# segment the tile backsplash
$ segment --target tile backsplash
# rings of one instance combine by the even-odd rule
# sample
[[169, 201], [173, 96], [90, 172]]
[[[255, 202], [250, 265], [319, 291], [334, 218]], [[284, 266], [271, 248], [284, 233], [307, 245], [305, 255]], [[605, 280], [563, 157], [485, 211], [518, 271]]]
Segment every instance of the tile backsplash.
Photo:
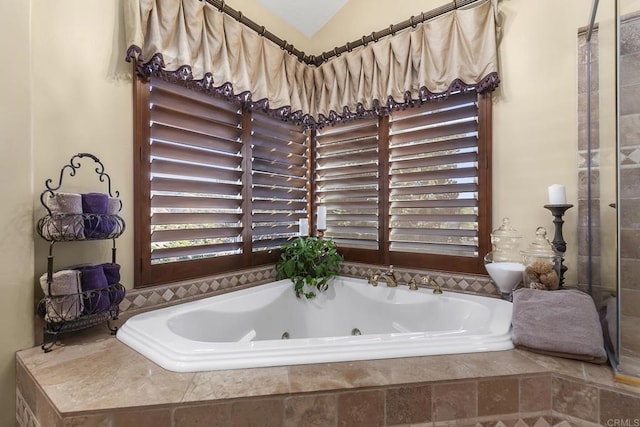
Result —
[[[276, 280], [276, 272], [273, 264], [261, 267], [164, 285], [128, 290], [126, 295], [120, 306], [121, 313], [129, 315], [148, 310], [176, 304], [271, 282]], [[400, 283], [406, 283], [414, 277], [419, 284], [422, 276], [429, 276], [445, 290], [494, 296], [499, 295], [496, 287], [488, 276], [459, 274], [411, 269], [395, 268], [396, 275]], [[363, 278], [381, 270], [380, 266], [346, 262], [341, 265], [342, 274], [346, 276]]]

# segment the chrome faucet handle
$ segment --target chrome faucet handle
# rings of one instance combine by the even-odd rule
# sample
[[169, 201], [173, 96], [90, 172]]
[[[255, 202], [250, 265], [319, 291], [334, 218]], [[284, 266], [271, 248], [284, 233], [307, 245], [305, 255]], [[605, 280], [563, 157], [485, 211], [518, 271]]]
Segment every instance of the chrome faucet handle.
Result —
[[429, 276], [425, 276], [422, 280], [422, 283], [426, 285], [430, 285], [434, 287], [433, 293], [436, 294], [442, 294], [443, 292], [440, 285], [436, 282]]

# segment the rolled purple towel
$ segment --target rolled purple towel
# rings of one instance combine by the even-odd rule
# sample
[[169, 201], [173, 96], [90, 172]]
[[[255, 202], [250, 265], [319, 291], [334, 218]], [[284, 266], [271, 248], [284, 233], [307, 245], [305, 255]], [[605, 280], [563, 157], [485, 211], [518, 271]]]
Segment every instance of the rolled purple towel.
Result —
[[101, 265], [103, 269], [108, 285], [112, 285], [120, 282], [120, 265], [116, 263], [105, 263]]
[[125, 293], [124, 288], [120, 286], [116, 286], [120, 281], [120, 265], [115, 263], [106, 263], [102, 265], [109, 287], [109, 293], [110, 303], [111, 307], [115, 307], [124, 299]]
[[116, 308], [123, 300], [125, 296], [126, 292], [124, 287], [120, 284], [115, 284], [110, 286], [110, 290], [109, 295], [110, 300], [111, 308]]
[[107, 194], [103, 193], [84, 193], [82, 196], [82, 209], [85, 216], [84, 226], [85, 228], [85, 237], [94, 239], [99, 238], [106, 238], [114, 230], [113, 222], [108, 220], [109, 198]]
[[102, 214], [108, 214], [108, 202], [109, 198], [107, 194], [103, 193], [85, 193], [81, 195], [82, 197], [82, 209], [83, 213]]
[[84, 293], [83, 297], [84, 303], [84, 314], [92, 314], [107, 311], [110, 307], [110, 301], [107, 278], [102, 265], [96, 265], [94, 266], [85, 266], [78, 269], [81, 273], [81, 288]]

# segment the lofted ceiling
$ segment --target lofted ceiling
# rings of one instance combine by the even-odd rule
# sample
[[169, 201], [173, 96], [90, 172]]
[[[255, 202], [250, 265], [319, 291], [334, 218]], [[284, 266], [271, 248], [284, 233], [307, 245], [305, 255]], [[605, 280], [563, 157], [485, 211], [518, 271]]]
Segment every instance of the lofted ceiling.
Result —
[[311, 37], [331, 19], [347, 2], [346, 0], [257, 0], [261, 4], [283, 19], [308, 37]]

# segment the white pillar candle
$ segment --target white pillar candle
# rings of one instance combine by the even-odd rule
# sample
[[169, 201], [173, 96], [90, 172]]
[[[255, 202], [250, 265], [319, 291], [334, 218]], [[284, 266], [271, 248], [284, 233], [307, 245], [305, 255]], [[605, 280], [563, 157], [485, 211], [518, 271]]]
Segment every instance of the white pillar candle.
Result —
[[318, 206], [317, 211], [317, 224], [316, 226], [317, 230], [326, 230], [326, 206]]
[[566, 196], [566, 191], [564, 185], [554, 184], [550, 186], [549, 185], [548, 190], [549, 204], [554, 205], [561, 205], [567, 203]]
[[304, 237], [309, 236], [309, 223], [307, 218], [300, 218], [299, 221], [299, 236], [300, 236]]

